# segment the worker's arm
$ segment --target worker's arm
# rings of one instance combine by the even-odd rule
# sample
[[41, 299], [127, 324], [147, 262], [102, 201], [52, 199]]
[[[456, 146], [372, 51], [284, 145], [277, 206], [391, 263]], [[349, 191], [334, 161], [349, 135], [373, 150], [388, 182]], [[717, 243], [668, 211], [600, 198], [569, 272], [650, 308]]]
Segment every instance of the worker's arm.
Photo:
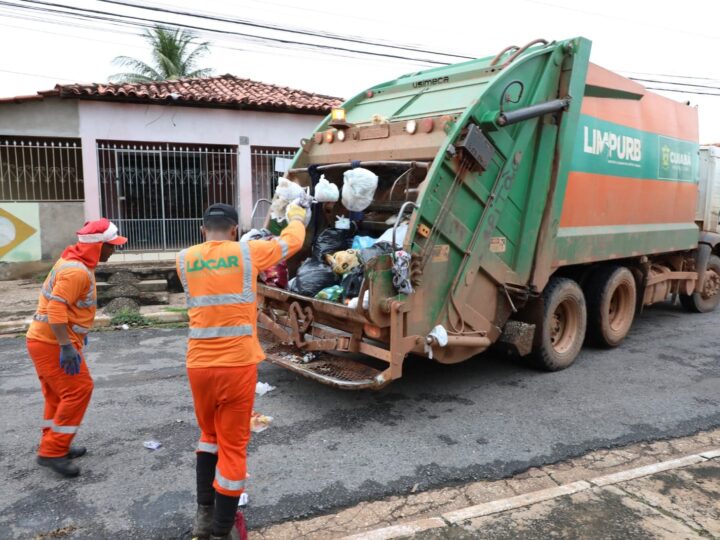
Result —
[[303, 221], [299, 219], [292, 219], [289, 224], [282, 232], [279, 238], [271, 240], [257, 240], [248, 242], [250, 249], [252, 261], [259, 271], [263, 271], [295, 255], [302, 247], [305, 240], [305, 227]]
[[52, 297], [47, 306], [48, 322], [60, 345], [68, 345], [71, 341], [68, 330], [68, 306], [76, 303], [81, 296], [86, 292], [90, 284], [87, 274], [83, 269], [68, 268], [61, 271], [57, 274], [52, 292]]

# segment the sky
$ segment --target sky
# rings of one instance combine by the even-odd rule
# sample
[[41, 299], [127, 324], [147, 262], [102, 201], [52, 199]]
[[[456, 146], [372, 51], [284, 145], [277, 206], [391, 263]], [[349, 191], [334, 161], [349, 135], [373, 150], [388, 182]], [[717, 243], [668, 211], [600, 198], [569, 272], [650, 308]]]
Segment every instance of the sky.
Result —
[[[600, 3], [577, 0], [456, 0], [452, 2], [365, 0], [361, 2], [269, 0], [162, 0], [153, 1], [119, 0], [148, 7], [245, 20], [260, 26], [276, 26], [278, 30], [254, 27], [121, 6], [105, 0], [0, 0], [0, 97], [30, 94], [69, 82], [104, 82], [120, 69], [111, 63], [117, 54], [149, 60], [148, 50], [140, 34], [143, 28], [97, 20], [68, 19], [46, 12], [62, 5], [91, 9], [111, 14], [128, 15], [160, 20], [166, 23], [200, 26], [199, 39], [211, 41], [211, 52], [201, 63], [219, 74], [231, 73], [237, 76], [347, 98], [372, 85], [434, 66], [426, 60], [449, 62], [462, 60], [437, 53], [474, 57], [491, 56], [510, 44], [521, 45], [536, 38], [559, 40], [580, 35], [593, 40], [592, 61], [627, 76], [661, 82], [641, 82], [644, 86], [676, 90], [680, 92], [659, 91], [666, 96], [698, 107], [701, 143], [720, 142], [720, 66], [716, 52], [720, 44], [720, 3], [714, 0], [656, 1], [604, 0]], [[307, 34], [334, 34], [351, 40], [398, 45], [412, 50], [389, 48], [321, 38]], [[410, 59], [380, 57], [333, 49], [329, 46], [400, 56]], [[257, 38], [278, 38], [308, 45], [282, 44]]]

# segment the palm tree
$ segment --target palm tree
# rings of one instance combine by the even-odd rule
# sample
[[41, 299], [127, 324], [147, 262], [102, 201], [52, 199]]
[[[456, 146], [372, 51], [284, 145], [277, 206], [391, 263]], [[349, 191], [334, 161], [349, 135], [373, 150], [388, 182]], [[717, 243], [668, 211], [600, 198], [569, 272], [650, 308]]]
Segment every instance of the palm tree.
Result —
[[[180, 29], [173, 30], [156, 25], [153, 29], [147, 29], [144, 33], [144, 38], [151, 47], [153, 61], [152, 65], [137, 59], [125, 56], [118, 56], [112, 60], [114, 64], [131, 70], [127, 72], [118, 73], [111, 76], [111, 81], [118, 83], [123, 82], [138, 83], [174, 79], [185, 77], [206, 77], [212, 75], [212, 69], [206, 68], [197, 68], [197, 63], [199, 59], [209, 52], [209, 42], [195, 43], [196, 36], [191, 32]], [[194, 50], [189, 49], [195, 44]]]

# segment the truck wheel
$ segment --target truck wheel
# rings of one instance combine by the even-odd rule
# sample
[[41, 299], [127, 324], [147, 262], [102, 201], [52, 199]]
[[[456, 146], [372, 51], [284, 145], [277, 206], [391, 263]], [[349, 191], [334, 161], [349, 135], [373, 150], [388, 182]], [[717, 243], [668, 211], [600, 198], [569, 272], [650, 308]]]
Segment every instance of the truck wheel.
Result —
[[540, 335], [536, 336], [536, 343], [534, 353], [535, 360], [539, 367], [548, 371], [557, 371], [566, 368], [571, 365], [580, 352], [585, 336], [587, 321], [587, 315], [585, 299], [582, 291], [579, 285], [571, 279], [555, 277], [551, 279], [543, 293], [543, 299], [542, 320], [538, 327]]
[[608, 348], [618, 346], [628, 333], [632, 325], [636, 309], [637, 297], [637, 291], [635, 279], [631, 271], [627, 267], [611, 266], [599, 270], [591, 277], [586, 288], [588, 316], [587, 341], [591, 345]]
[[711, 255], [708, 262], [703, 290], [696, 292], [691, 295], [679, 295], [681, 304], [687, 311], [697, 313], [705, 313], [713, 311], [720, 303], [720, 257], [715, 255]]

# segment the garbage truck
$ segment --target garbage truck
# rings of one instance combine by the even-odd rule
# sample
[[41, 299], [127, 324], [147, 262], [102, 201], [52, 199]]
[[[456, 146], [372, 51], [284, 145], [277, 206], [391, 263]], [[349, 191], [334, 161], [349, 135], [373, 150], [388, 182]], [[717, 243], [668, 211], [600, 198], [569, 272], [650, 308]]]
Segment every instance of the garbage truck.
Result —
[[[341, 202], [316, 204], [303, 252], [288, 262], [291, 279], [324, 231], [350, 220], [352, 234], [365, 238], [392, 238], [389, 251], [362, 262], [362, 276], [355, 302], [329, 301], [258, 282], [260, 338], [266, 342], [269, 361], [317, 381], [345, 389], [380, 389], [403, 375], [403, 364], [410, 354], [449, 364], [465, 361], [495, 345], [527, 357], [541, 369], [553, 371], [570, 367], [585, 345], [604, 348], [619, 346], [644, 307], [664, 301], [679, 302], [688, 312], [710, 312], [720, 303], [720, 236], [698, 204], [700, 168], [697, 109], [653, 93], [641, 85], [590, 62], [591, 41], [580, 37], [561, 41], [535, 40], [521, 47], [512, 46], [484, 58], [410, 74], [365, 89], [334, 111], [303, 141], [285, 177], [311, 191], [320, 175], [344, 192], [348, 171], [360, 168], [378, 176], [371, 204], [363, 212], [349, 211]], [[276, 235], [284, 224], [269, 218], [265, 226]], [[401, 261], [410, 287], [398, 288]]]

